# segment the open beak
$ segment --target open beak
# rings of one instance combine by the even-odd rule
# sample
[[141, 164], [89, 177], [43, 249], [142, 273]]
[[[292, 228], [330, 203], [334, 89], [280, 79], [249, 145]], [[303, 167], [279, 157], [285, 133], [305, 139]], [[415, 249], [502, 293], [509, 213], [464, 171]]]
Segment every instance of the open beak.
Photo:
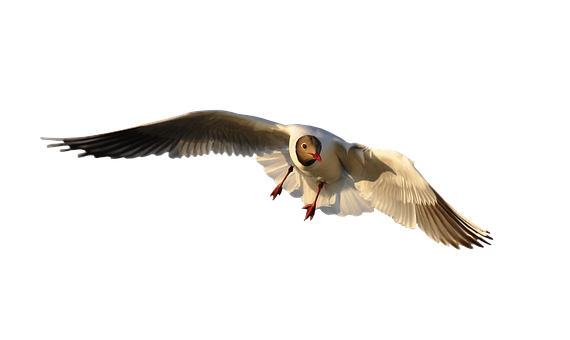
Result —
[[317, 153], [310, 153], [311, 157], [312, 156], [318, 161], [322, 163], [322, 161], [321, 156]]

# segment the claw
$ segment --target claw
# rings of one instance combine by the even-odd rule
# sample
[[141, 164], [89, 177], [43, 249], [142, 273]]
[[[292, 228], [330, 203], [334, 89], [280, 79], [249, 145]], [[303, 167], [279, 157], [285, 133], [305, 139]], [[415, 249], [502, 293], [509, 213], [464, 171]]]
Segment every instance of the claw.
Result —
[[316, 206], [313, 202], [313, 204], [309, 204], [305, 205], [302, 209], [307, 209], [306, 215], [304, 220], [305, 220], [308, 218], [310, 218], [311, 221], [313, 219], [315, 212]]
[[272, 191], [270, 195], [273, 199], [274, 200], [277, 196], [281, 194], [283, 186], [284, 181], [286, 180], [288, 176], [293, 170], [293, 166], [288, 167], [288, 171], [284, 178], [279, 185], [277, 185], [275, 189]]
[[282, 191], [282, 184], [280, 184], [272, 191], [273, 192], [269, 195], [273, 197], [273, 201], [278, 195], [280, 195]]
[[321, 190], [324, 184], [325, 183], [321, 181], [318, 185], [318, 189], [314, 202], [310, 204], [305, 205], [302, 209], [307, 209], [306, 215], [304, 220], [306, 220], [308, 218], [312, 221], [313, 218], [316, 210], [316, 203], [319, 196]]

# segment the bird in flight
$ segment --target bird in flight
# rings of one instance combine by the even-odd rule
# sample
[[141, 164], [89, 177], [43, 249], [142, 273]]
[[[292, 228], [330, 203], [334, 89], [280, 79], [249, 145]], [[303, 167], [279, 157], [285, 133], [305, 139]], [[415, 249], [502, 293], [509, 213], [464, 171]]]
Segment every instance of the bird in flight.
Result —
[[412, 229], [417, 225], [433, 240], [459, 249], [460, 245], [471, 249], [473, 245], [483, 247], [480, 242], [489, 244], [485, 239], [492, 239], [489, 232], [472, 223], [456, 211], [435, 191], [415, 168], [413, 161], [395, 151], [371, 148], [357, 143], [349, 143], [327, 131], [316, 127], [303, 125], [284, 125], [260, 118], [217, 110], [192, 112], [168, 119], [123, 130], [91, 136], [68, 138], [41, 138], [58, 142], [47, 147], [69, 147], [59, 151], [84, 150], [77, 157], [92, 155], [96, 157], [129, 158], [167, 154], [172, 158], [199, 156], [210, 153], [249, 156], [257, 155], [256, 159], [277, 185], [270, 195], [274, 200], [285, 189], [294, 197], [300, 197], [306, 210], [305, 220], [313, 218], [317, 208], [326, 214], [358, 216], [365, 212], [373, 212], [375, 208], [393, 218], [395, 222]]

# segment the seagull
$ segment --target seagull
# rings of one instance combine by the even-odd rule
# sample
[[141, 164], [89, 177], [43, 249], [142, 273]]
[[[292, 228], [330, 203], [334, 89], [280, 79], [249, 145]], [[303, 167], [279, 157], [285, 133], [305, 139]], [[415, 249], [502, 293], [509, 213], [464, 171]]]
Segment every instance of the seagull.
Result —
[[414, 162], [401, 154], [391, 150], [370, 148], [357, 143], [349, 143], [324, 129], [303, 125], [284, 125], [260, 118], [219, 110], [206, 110], [188, 113], [168, 119], [113, 132], [90, 136], [70, 138], [41, 138], [58, 142], [47, 147], [69, 147], [59, 151], [84, 150], [77, 157], [86, 156], [120, 158], [131, 158], [168, 153], [170, 158], [176, 158], [205, 155], [209, 153], [248, 156], [256, 155], [256, 161], [263, 166], [265, 173], [275, 181], [276, 187], [269, 195], [273, 200], [285, 190], [304, 203], [305, 219], [312, 220], [317, 208], [326, 214], [358, 216], [376, 209], [386, 214], [405, 227], [413, 229], [417, 226], [436, 242], [459, 249], [459, 245], [472, 249], [472, 245], [483, 247], [482, 243], [489, 244], [484, 238], [492, 240], [488, 232], [469, 221], [450, 206], [428, 183], [414, 167]]

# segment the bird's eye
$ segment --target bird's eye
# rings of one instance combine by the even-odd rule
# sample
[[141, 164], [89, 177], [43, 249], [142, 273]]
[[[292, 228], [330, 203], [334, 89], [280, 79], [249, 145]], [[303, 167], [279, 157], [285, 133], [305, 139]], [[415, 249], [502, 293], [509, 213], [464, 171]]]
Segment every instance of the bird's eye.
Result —
[[305, 143], [303, 143], [302, 146], [303, 149], [306, 149], [307, 148], [307, 144]]

